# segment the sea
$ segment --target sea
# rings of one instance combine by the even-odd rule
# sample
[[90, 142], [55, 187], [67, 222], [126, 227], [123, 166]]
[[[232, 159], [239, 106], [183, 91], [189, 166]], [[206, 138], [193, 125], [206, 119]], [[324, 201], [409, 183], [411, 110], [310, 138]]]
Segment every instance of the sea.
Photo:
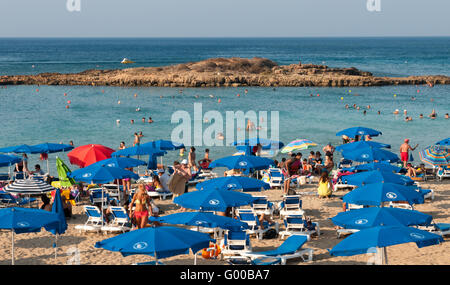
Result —
[[[204, 141], [194, 143], [194, 103], [201, 104], [203, 112], [197, 124], [204, 130], [213, 123], [204, 114], [209, 111], [217, 111], [223, 115], [223, 129], [226, 136], [226, 112], [253, 111], [257, 114], [268, 112], [267, 131], [268, 139], [277, 139], [286, 144], [295, 139], [307, 139], [319, 144], [313, 151], [321, 151], [324, 144], [340, 145], [342, 140], [335, 133], [345, 128], [363, 126], [379, 130], [383, 134], [372, 139], [392, 145], [392, 152], [399, 153], [398, 148], [405, 138], [409, 138], [412, 146], [419, 145], [413, 154], [416, 164], [420, 161], [418, 152], [440, 140], [450, 136], [450, 121], [444, 118], [444, 113], [450, 113], [450, 85], [424, 86], [344, 87], [279, 87], [275, 88], [253, 87], [193, 88], [78, 86], [0, 86], [0, 147], [26, 144], [74, 142], [75, 146], [90, 144], [101, 144], [116, 149], [123, 140], [127, 147], [132, 146], [135, 132], [143, 132], [142, 142], [163, 139], [170, 139], [179, 122], [172, 122], [176, 113], [191, 115], [191, 144], [195, 144], [198, 159], [202, 158], [204, 149], [208, 148], [212, 159], [234, 154], [236, 149], [223, 141], [217, 142], [224, 145], [205, 145]], [[405, 38], [0, 38], [0, 75], [36, 74], [46, 72], [72, 73], [92, 69], [118, 69], [146, 66], [164, 66], [219, 57], [268, 58], [281, 65], [304, 63], [323, 64], [333, 67], [353, 67], [370, 72], [377, 76], [444, 75], [450, 76], [450, 37]], [[67, 153], [49, 154], [50, 171], [54, 173], [56, 155], [68, 163]], [[161, 158], [166, 165], [182, 158], [176, 150]], [[39, 155], [29, 155], [30, 169], [35, 163], [46, 164], [39, 161]], [[120, 63], [123, 58], [128, 58], [136, 63], [124, 65]], [[434, 108], [438, 118], [432, 121], [428, 116]], [[408, 122], [404, 120], [404, 110], [414, 119]], [[151, 124], [140, 121], [150, 117], [155, 121]], [[279, 160], [287, 155], [278, 154], [272, 158]], [[270, 116], [272, 111], [278, 114], [278, 121]], [[258, 132], [252, 131], [247, 136], [256, 136]], [[7, 168], [0, 168], [0, 172], [7, 172]], [[400, 115], [392, 114], [398, 108]], [[354, 103], [361, 108], [353, 108]]]

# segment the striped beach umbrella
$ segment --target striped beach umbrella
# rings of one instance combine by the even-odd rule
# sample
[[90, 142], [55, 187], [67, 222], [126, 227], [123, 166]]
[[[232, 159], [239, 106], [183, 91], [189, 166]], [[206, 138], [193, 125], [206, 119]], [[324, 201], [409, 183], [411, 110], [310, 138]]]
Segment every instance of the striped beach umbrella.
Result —
[[419, 156], [422, 161], [429, 164], [434, 165], [446, 165], [450, 164], [450, 152], [446, 149], [442, 148], [439, 146], [430, 146], [419, 152]]
[[26, 179], [22, 180], [17, 180], [13, 183], [6, 186], [4, 189], [7, 192], [15, 194], [20, 194], [31, 195], [40, 194], [48, 192], [50, 192], [56, 189], [50, 185], [40, 180], [34, 179]]
[[309, 140], [305, 139], [297, 139], [293, 141], [292, 141], [281, 150], [281, 153], [286, 153], [293, 152], [299, 150], [305, 150], [317, 146], [317, 144]]

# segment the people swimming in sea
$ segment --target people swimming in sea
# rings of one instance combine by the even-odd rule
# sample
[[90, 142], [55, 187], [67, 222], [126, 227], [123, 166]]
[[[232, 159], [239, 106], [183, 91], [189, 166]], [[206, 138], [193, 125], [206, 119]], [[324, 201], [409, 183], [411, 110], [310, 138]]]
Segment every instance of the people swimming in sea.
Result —
[[393, 114], [396, 115], [400, 114], [399, 113], [399, 110], [397, 109], [396, 109]]
[[148, 122], [149, 123], [153, 123], [154, 122], [151, 117], [149, 117]]
[[411, 121], [412, 121], [412, 117], [408, 116], [406, 116], [405, 119], [406, 122]]
[[420, 114], [419, 117], [421, 119], [423, 119], [423, 114]]
[[436, 111], [434, 110], [436, 109], [433, 109], [431, 114], [428, 116], [432, 119], [436, 119], [437, 115]]
[[445, 115], [445, 119], [449, 119], [449, 114], [447, 112]]
[[132, 118], [130, 122], [132, 124], [134, 124], [134, 120]]
[[139, 112], [141, 109], [139, 106], [136, 108], [136, 112]]

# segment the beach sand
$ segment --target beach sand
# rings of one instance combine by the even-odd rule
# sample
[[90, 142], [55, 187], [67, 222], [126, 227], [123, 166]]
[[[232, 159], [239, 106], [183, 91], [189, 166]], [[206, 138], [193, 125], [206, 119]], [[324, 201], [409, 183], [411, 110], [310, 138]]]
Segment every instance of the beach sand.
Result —
[[[149, 256], [141, 256], [137, 255], [124, 257], [119, 253], [95, 248], [94, 244], [98, 241], [114, 236], [114, 234], [91, 233], [79, 233], [74, 226], [86, 222], [81, 203], [73, 208], [75, 219], [69, 219], [69, 229], [58, 240], [58, 258], [54, 258], [55, 252], [53, 246], [55, 237], [44, 230], [39, 233], [21, 234], [15, 235], [15, 264], [35, 265], [40, 264], [67, 264], [76, 263], [75, 251], [79, 253], [79, 263], [83, 265], [115, 265], [149, 261], [154, 259]], [[312, 221], [320, 223], [321, 235], [306, 243], [303, 247], [314, 249], [313, 262], [306, 263], [299, 259], [289, 260], [287, 264], [294, 265], [324, 264], [331, 265], [367, 265], [370, 255], [359, 255], [347, 257], [331, 257], [327, 251], [341, 241], [337, 236], [332, 223], [329, 219], [342, 211], [342, 202], [339, 198], [343, 196], [348, 191], [341, 191], [335, 192], [335, 197], [328, 199], [321, 199], [310, 193], [316, 191], [317, 184], [313, 184], [296, 189], [299, 193], [303, 192], [308, 193], [302, 198], [306, 216], [311, 217]], [[411, 243], [393, 246], [388, 248], [388, 263], [392, 265], [429, 265], [433, 264], [450, 265], [450, 245], [447, 237], [444, 243], [419, 249], [415, 244]], [[415, 209], [421, 212], [432, 215], [435, 222], [450, 222], [450, 180], [445, 181], [428, 181], [421, 184], [424, 189], [432, 189], [436, 192], [434, 200], [421, 205], [416, 205]], [[9, 231], [1, 230], [0, 235], [0, 264], [7, 265], [11, 263], [11, 235]], [[278, 238], [261, 240], [252, 237], [251, 242], [254, 251], [259, 251], [272, 249], [283, 242]], [[163, 260], [164, 264], [192, 265], [195, 257], [191, 254], [172, 257]], [[167, 214], [175, 213], [180, 208], [169, 200], [156, 200], [156, 204]], [[281, 189], [265, 191], [262, 195], [267, 195], [270, 201], [281, 201]], [[199, 256], [196, 263], [202, 265], [214, 265], [227, 264], [223, 260], [205, 260]]]

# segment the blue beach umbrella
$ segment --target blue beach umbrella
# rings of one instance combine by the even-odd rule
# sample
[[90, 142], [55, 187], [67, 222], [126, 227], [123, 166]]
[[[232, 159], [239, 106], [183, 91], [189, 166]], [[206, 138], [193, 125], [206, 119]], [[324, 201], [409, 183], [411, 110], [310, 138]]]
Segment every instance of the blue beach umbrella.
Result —
[[356, 170], [359, 171], [365, 171], [378, 170], [386, 172], [393, 172], [397, 173], [400, 172], [401, 168], [390, 164], [391, 163], [384, 161], [380, 161], [382, 162], [374, 162], [357, 165], [352, 167], [344, 168], [342, 169], [345, 171], [350, 171], [352, 172]]
[[178, 204], [183, 207], [192, 209], [196, 210], [207, 211], [216, 211], [225, 212], [228, 207], [236, 207], [250, 204], [257, 199], [249, 194], [239, 192], [220, 189], [217, 190], [211, 189], [201, 191], [189, 192], [175, 198], [174, 203]]
[[235, 219], [229, 217], [219, 216], [209, 212], [182, 212], [155, 218], [151, 216], [150, 221], [157, 221], [161, 223], [172, 224], [185, 225], [201, 227], [210, 228], [214, 228], [218, 227], [223, 229], [232, 230], [240, 230], [248, 228], [248, 224]]
[[444, 139], [435, 143], [436, 145], [445, 146], [450, 146], [450, 138], [445, 138], [447, 139]]
[[11, 208], [6, 208], [0, 209], [0, 229], [4, 229], [11, 230], [11, 234], [12, 246], [11, 250], [12, 254], [12, 265], [14, 265], [14, 234], [17, 233], [18, 234], [34, 232], [40, 232], [42, 227], [48, 227], [57, 226], [59, 223], [59, 219], [57, 214], [43, 210], [38, 209], [22, 208], [13, 207]]
[[22, 158], [12, 155], [8, 155], [0, 154], [0, 167], [9, 166], [14, 165], [12, 164], [18, 163], [22, 161]]
[[391, 152], [382, 149], [370, 147], [366, 147], [360, 148], [354, 150], [344, 151], [342, 152], [342, 156], [347, 159], [360, 162], [386, 161], [393, 162], [399, 161], [399, 157], [395, 154]]
[[125, 157], [113, 157], [111, 158], [99, 161], [91, 165], [90, 164], [89, 167], [98, 166], [115, 167], [122, 168], [131, 168], [136, 167], [142, 165], [146, 165], [146, 162], [136, 159]]
[[375, 206], [380, 206], [384, 202], [407, 201], [410, 205], [415, 204], [420, 204], [424, 203], [423, 195], [410, 186], [405, 186], [397, 184], [389, 183], [376, 183], [372, 184], [369, 184], [355, 189], [343, 196], [343, 201], [350, 204], [364, 205]]
[[357, 149], [362, 148], [372, 147], [375, 148], [390, 148], [392, 147], [388, 144], [381, 143], [372, 141], [359, 141], [357, 142], [349, 143], [337, 146], [336, 149], [338, 151], [348, 151]]
[[39, 153], [53, 153], [70, 151], [70, 150], [74, 149], [74, 147], [70, 145], [66, 144], [46, 143], [41, 144], [33, 145], [32, 147], [39, 151]]
[[[331, 256], [349, 256], [370, 253], [376, 253], [379, 248], [385, 248], [389, 246], [406, 243], [415, 242], [418, 247], [421, 248], [427, 246], [435, 245], [443, 242], [443, 238], [436, 234], [410, 227], [402, 226], [378, 226], [376, 227], [361, 230], [349, 236], [339, 243], [329, 251]], [[385, 256], [385, 262], [387, 259], [386, 254]]]
[[228, 176], [222, 177], [207, 180], [196, 185], [196, 189], [200, 190], [219, 189], [233, 190], [254, 191], [261, 191], [261, 189], [270, 189], [270, 185], [267, 183], [257, 179], [239, 176]]
[[33, 146], [29, 146], [29, 145], [24, 144], [22, 145], [14, 146], [2, 148], [0, 148], [0, 153], [24, 153], [33, 154], [40, 153], [40, 150], [37, 148]]
[[413, 210], [385, 207], [380, 208], [378, 207], [371, 207], [367, 208], [357, 209], [351, 211], [341, 212], [331, 219], [335, 225], [348, 229], [364, 229], [379, 226], [402, 226], [425, 225], [429, 225], [432, 220], [432, 216]]
[[55, 260], [57, 256], [57, 243], [58, 235], [64, 234], [68, 227], [66, 220], [62, 202], [60, 190], [56, 189], [53, 203], [52, 208], [52, 213], [55, 213], [58, 217], [60, 222], [56, 225], [52, 225], [45, 227], [47, 231], [48, 231], [55, 235], [55, 241], [54, 245], [55, 249]]
[[391, 183], [403, 185], [413, 185], [414, 181], [410, 177], [401, 175], [386, 171], [375, 170], [373, 171], [369, 171], [348, 175], [342, 177], [342, 181], [350, 185], [361, 186], [369, 184], [385, 182], [383, 183]]
[[132, 231], [95, 243], [95, 248], [102, 248], [107, 250], [119, 252], [124, 256], [139, 254], [143, 254], [153, 256], [156, 260], [156, 265], [159, 258], [165, 258], [182, 254], [188, 254], [190, 249], [195, 253], [200, 250], [209, 246], [210, 242], [216, 242], [207, 234], [175, 227], [164, 226], [162, 227], [148, 227]]
[[185, 147], [184, 144], [175, 142], [168, 140], [156, 140], [158, 141], [154, 141], [143, 144], [142, 146], [145, 147], [149, 146], [155, 148], [155, 149], [166, 150], [177, 150], [182, 148]]
[[98, 165], [94, 166], [90, 166], [76, 170], [67, 175], [77, 181], [82, 181], [88, 183], [95, 183], [102, 184], [110, 182], [116, 179], [132, 178], [138, 180], [139, 176], [133, 172], [116, 167], [109, 167]]
[[374, 129], [363, 127], [351, 127], [353, 128], [349, 128], [339, 131], [340, 132], [336, 133], [336, 136], [341, 136], [345, 135], [352, 138], [356, 138], [354, 137], [358, 135], [361, 136], [367, 136], [365, 135], [373, 136], [377, 136], [382, 134], [381, 132]]
[[247, 173], [252, 170], [256, 170], [267, 169], [270, 165], [274, 165], [274, 161], [270, 159], [262, 157], [254, 156], [242, 155], [237, 156], [230, 156], [218, 159], [210, 163], [209, 168], [221, 167], [225, 167], [229, 169], [243, 169]]

